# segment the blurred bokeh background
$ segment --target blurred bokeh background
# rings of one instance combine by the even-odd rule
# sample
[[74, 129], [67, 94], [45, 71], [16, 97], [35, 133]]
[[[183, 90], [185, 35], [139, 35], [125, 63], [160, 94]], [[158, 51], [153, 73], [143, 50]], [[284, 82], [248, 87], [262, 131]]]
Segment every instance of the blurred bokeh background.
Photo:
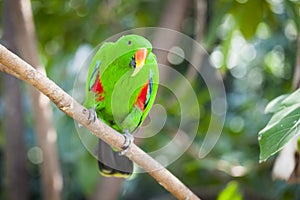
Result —
[[[163, 1], [155, 0], [71, 0], [67, 1], [53, 0], [0, 0], [1, 24], [0, 29], [1, 43], [19, 55], [40, 70], [45, 70], [50, 78], [71, 95], [78, 70], [84, 59], [99, 43], [117, 33], [138, 27], [164, 27], [184, 33], [204, 46], [216, 68], [221, 74], [225, 86], [227, 99], [227, 112], [223, 131], [215, 147], [205, 158], [198, 159], [199, 148], [208, 128], [212, 114], [210, 95], [201, 77], [198, 74], [193, 83], [200, 106], [201, 118], [196, 138], [188, 150], [167, 168], [199, 196], [204, 199], [300, 199], [300, 185], [272, 180], [271, 171], [275, 156], [263, 163], [259, 163], [259, 149], [257, 135], [270, 119], [269, 115], [264, 114], [264, 108], [270, 100], [282, 94], [291, 92], [296, 81], [297, 50], [299, 42], [299, 24], [300, 2], [296, 0], [170, 0]], [[146, 173], [141, 173], [128, 180], [103, 178], [98, 174], [96, 161], [89, 153], [79, 139], [73, 120], [65, 115], [43, 97], [23, 83], [1, 73], [0, 124], [0, 199], [175, 199]], [[180, 110], [176, 103], [166, 108], [168, 126], [148, 141], [139, 141], [140, 148], [150, 151], [167, 143], [172, 140], [174, 129], [178, 128], [178, 117]], [[187, 62], [174, 63], [165, 58], [164, 62], [185, 75], [190, 73]], [[170, 100], [168, 91], [161, 89], [156, 102], [167, 106]], [[160, 35], [160, 41], [167, 40], [168, 36]], [[176, 38], [170, 43], [176, 43]]]

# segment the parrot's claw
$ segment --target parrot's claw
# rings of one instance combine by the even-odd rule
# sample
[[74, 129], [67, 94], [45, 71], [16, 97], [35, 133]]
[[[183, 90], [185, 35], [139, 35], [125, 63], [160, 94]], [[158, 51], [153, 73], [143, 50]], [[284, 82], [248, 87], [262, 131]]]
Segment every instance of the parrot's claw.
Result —
[[94, 123], [95, 122], [97, 118], [97, 114], [94, 108], [90, 109], [88, 109], [89, 113], [88, 120], [88, 124]]
[[133, 135], [127, 130], [125, 130], [123, 135], [125, 139], [125, 143], [124, 144], [121, 148], [122, 148], [122, 151], [119, 152], [120, 155], [125, 155], [129, 148], [132, 143], [133, 143], [134, 139]]

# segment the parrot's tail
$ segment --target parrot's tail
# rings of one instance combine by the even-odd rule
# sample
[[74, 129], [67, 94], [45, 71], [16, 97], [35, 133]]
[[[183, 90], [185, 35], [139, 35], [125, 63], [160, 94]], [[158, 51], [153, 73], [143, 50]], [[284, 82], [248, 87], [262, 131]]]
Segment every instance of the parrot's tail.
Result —
[[130, 160], [125, 156], [120, 155], [119, 152], [113, 150], [112, 147], [107, 144], [103, 141], [99, 139], [97, 152], [98, 160], [98, 164], [100, 172], [103, 176], [111, 176], [124, 178], [128, 178], [133, 172], [133, 162]]

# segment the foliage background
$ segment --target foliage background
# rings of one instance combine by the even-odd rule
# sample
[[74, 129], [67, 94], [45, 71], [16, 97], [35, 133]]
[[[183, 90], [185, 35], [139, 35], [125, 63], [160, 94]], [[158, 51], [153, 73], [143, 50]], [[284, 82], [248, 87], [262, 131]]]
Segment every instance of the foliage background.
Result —
[[[203, 139], [208, 126], [211, 113], [209, 95], [201, 80], [195, 86], [199, 92], [198, 97], [201, 104], [201, 121], [198, 134], [191, 148], [179, 159], [168, 167], [174, 174], [203, 199], [225, 199], [230, 194], [239, 199], [298, 199], [300, 190], [298, 184], [290, 185], [282, 181], [272, 181], [271, 170], [274, 157], [259, 165], [259, 148], [257, 138], [257, 132], [266, 125], [270, 117], [263, 112], [268, 101], [280, 95], [291, 91], [293, 77], [297, 54], [297, 41], [299, 30], [299, 21], [300, 3], [296, 0], [222, 0], [204, 1], [206, 6], [205, 25], [203, 30], [199, 30], [196, 1], [187, 1], [184, 16], [178, 23], [180, 31], [196, 39], [199, 32], [204, 30], [204, 37], [200, 38], [223, 76], [227, 97], [228, 109], [223, 132], [212, 152], [203, 159], [198, 159], [193, 152], [193, 148], [197, 148]], [[108, 37], [125, 30], [140, 27], [161, 26], [162, 19], [172, 11], [167, 7], [181, 1], [135, 0], [113, 0], [109, 1], [81, 0], [60, 1], [32, 0], [31, 2], [36, 29], [40, 59], [46, 68], [49, 77], [71, 94], [78, 64], [84, 55]], [[91, 199], [97, 188], [101, 177], [97, 175], [97, 168], [94, 158], [88, 154], [79, 139], [72, 120], [54, 108], [54, 123], [58, 133], [58, 148], [64, 184], [63, 199]], [[29, 98], [24, 85], [21, 90], [26, 123], [25, 138], [27, 149], [27, 167], [30, 177], [30, 199], [42, 199], [41, 179], [39, 171], [40, 161], [38, 155], [30, 156], [36, 145], [33, 127], [33, 117], [30, 110]], [[168, 193], [147, 174], [140, 174], [132, 179], [124, 182], [120, 189], [119, 199], [173, 199]], [[4, 139], [0, 128], [0, 199], [4, 198], [7, 192], [5, 188]], [[166, 130], [148, 142], [140, 145], [143, 149], [151, 149], [166, 143], [172, 138]], [[170, 119], [168, 123], [176, 128], [176, 108], [171, 108], [168, 112]], [[162, 94], [157, 98], [159, 103], [166, 104], [168, 97]], [[172, 66], [185, 72], [186, 62], [178, 66]], [[1, 104], [0, 110], [1, 128], [3, 119], [3, 106], [9, 106]], [[0, 0], [0, 7], [4, 3]]]

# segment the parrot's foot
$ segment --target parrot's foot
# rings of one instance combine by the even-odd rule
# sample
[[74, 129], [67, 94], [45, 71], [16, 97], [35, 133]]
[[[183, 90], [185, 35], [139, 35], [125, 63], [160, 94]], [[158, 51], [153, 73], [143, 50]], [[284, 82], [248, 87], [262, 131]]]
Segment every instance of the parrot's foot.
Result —
[[94, 108], [90, 108], [92, 109], [88, 109], [89, 113], [88, 120], [88, 124], [94, 123], [95, 122], [97, 118], [97, 114]]
[[121, 148], [122, 148], [122, 151], [119, 152], [120, 155], [125, 155], [129, 148], [132, 143], [133, 143], [134, 139], [133, 135], [127, 130], [125, 130], [123, 135], [125, 139], [125, 143], [124, 144]]

